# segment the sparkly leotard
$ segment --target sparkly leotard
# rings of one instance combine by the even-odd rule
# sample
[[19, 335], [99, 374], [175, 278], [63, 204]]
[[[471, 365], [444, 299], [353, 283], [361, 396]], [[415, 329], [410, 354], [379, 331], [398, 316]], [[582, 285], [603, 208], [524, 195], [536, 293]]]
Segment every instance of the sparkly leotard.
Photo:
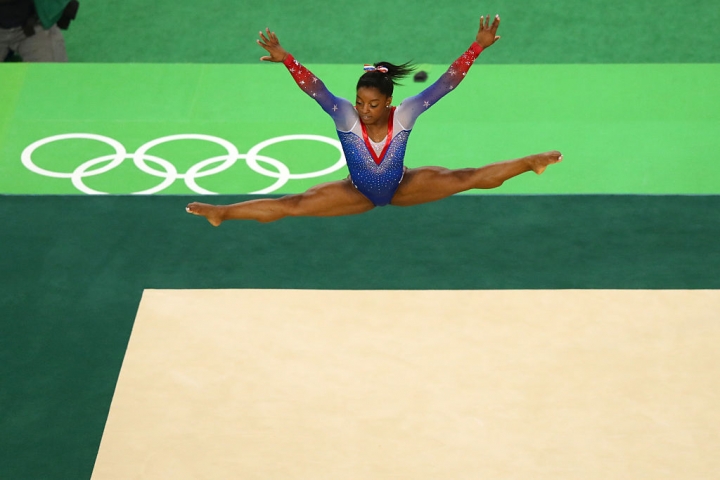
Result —
[[404, 157], [408, 138], [418, 116], [459, 85], [473, 63], [482, 51], [482, 47], [474, 41], [466, 52], [461, 55], [437, 81], [417, 95], [406, 99], [397, 107], [392, 108], [389, 119], [387, 140], [383, 143], [377, 143], [370, 140], [356, 110], [350, 101], [333, 95], [319, 78], [314, 75], [289, 53], [283, 62], [300, 88], [313, 98], [334, 121], [346, 160], [351, 179], [356, 188], [377, 206], [389, 205], [402, 179], [404, 172]]

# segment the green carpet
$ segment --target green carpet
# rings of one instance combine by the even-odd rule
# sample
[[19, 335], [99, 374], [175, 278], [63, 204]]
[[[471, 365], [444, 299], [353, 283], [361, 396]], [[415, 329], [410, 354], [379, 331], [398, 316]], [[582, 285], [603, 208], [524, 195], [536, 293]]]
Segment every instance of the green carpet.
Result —
[[263, 53], [255, 43], [258, 30], [269, 27], [277, 32], [283, 45], [307, 62], [361, 64], [383, 60], [446, 64], [475, 37], [480, 14], [501, 15], [501, 43], [487, 54], [486, 62], [508, 64], [633, 63], [720, 63], [720, 50], [715, 49], [720, 12], [714, 0], [700, 0], [681, 4], [667, 0], [604, 1], [570, 2], [539, 2], [528, 0], [455, 1], [451, 3], [423, 0], [413, 2], [369, 0], [359, 4], [344, 2], [232, 2], [228, 0], [157, 2], [128, 0], [121, 2], [83, 2], [78, 18], [66, 33], [70, 60], [79, 62], [206, 63], [255, 63]]

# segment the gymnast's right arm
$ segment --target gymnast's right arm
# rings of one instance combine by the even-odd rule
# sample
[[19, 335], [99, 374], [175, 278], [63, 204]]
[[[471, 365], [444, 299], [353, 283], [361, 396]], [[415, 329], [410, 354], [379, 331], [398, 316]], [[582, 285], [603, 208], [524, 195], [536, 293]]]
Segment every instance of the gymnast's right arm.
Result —
[[347, 100], [333, 95], [319, 78], [314, 75], [281, 46], [275, 34], [267, 29], [265, 33], [260, 32], [261, 39], [257, 40], [258, 44], [268, 51], [269, 55], [261, 57], [261, 61], [282, 62], [291, 74], [298, 85], [305, 93], [313, 98], [333, 119], [338, 130], [349, 131], [357, 119], [353, 105]]

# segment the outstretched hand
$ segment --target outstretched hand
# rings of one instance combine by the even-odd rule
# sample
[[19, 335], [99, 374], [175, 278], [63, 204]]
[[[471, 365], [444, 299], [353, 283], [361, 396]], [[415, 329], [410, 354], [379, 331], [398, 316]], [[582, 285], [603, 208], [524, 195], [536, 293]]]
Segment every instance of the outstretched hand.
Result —
[[496, 33], [500, 23], [500, 19], [499, 15], [496, 15], [492, 24], [490, 24], [490, 16], [488, 15], [487, 17], [483, 16], [480, 17], [480, 27], [475, 41], [484, 48], [486, 48], [492, 45], [502, 37], [496, 35]]
[[267, 51], [271, 55], [261, 57], [260, 61], [280, 62], [284, 61], [288, 53], [280, 44], [278, 39], [275, 33], [266, 28], [266, 32], [264, 34], [261, 30], [259, 33], [260, 37], [257, 41], [258, 44]]

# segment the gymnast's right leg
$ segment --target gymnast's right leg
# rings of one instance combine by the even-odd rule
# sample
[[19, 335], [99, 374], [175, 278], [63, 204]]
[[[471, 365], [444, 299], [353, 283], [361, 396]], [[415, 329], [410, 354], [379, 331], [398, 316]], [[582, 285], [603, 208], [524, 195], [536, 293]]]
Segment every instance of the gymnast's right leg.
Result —
[[197, 202], [191, 203], [186, 207], [188, 213], [205, 217], [214, 226], [219, 226], [224, 220], [255, 220], [263, 223], [272, 222], [290, 216], [312, 216], [316, 217], [350, 215], [364, 213], [374, 208], [373, 203], [358, 191], [348, 178], [340, 181], [330, 182], [318, 185], [301, 194], [288, 195], [280, 198], [260, 199], [248, 201], [230, 205], [211, 205]]

